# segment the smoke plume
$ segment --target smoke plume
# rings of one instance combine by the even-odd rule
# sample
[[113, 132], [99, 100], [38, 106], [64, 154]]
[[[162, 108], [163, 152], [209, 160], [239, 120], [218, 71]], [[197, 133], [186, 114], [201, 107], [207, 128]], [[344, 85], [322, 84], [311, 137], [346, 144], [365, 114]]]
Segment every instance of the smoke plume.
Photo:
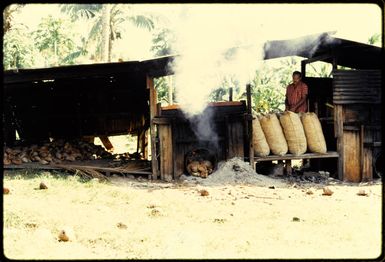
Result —
[[257, 37], [259, 26], [255, 25], [242, 25], [230, 11], [215, 14], [225, 16], [227, 19], [218, 19], [212, 18], [213, 10], [194, 12], [185, 11], [181, 16], [181, 21], [174, 29], [176, 40], [173, 51], [179, 55], [174, 61], [172, 66], [175, 74], [176, 100], [192, 125], [194, 131], [199, 139], [215, 141], [217, 144], [217, 138], [211, 123], [212, 111], [206, 109], [210, 93], [219, 87], [225, 76], [232, 75], [239, 83], [242, 88], [254, 76], [257, 65], [263, 58], [263, 43], [261, 35]]

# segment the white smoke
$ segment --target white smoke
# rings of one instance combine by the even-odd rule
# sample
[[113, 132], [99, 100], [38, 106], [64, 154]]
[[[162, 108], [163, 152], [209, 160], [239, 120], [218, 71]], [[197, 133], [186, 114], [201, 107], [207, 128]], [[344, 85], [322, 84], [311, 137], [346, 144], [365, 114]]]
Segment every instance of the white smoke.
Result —
[[172, 66], [175, 74], [176, 100], [188, 118], [190, 117], [201, 114], [207, 105], [209, 97], [212, 91], [218, 88], [225, 76], [232, 75], [239, 83], [242, 88], [253, 78], [258, 63], [262, 62], [263, 54], [263, 45], [264, 41], [261, 33], [260, 26], [251, 24], [244, 24], [250, 21], [241, 21], [232, 13], [230, 8], [225, 12], [216, 12], [210, 8], [206, 11], [194, 12], [186, 8], [181, 16], [180, 22], [174, 29], [176, 36], [176, 42], [173, 48], [175, 53], [180, 55], [175, 60]]

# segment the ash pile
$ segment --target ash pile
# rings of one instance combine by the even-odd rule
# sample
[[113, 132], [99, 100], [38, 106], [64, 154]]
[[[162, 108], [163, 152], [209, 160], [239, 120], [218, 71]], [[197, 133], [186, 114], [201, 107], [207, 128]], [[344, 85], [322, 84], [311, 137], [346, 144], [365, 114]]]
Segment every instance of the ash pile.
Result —
[[182, 175], [179, 180], [183, 181], [193, 183], [201, 185], [233, 185], [242, 184], [246, 185], [269, 186], [273, 185], [278, 186], [284, 186], [288, 184], [278, 179], [274, 179], [267, 176], [261, 175], [255, 172], [249, 164], [250, 163], [245, 162], [240, 158], [232, 158], [231, 160], [219, 162], [216, 170], [211, 174], [205, 178], [189, 175]]
[[299, 170], [301, 171], [294, 171], [292, 175], [290, 176], [284, 176], [284, 178], [290, 182], [302, 183], [306, 183], [327, 184], [336, 184], [341, 183], [341, 181], [332, 177], [330, 177], [330, 173], [327, 171], [317, 171], [319, 172], [311, 171], [303, 171]]
[[271, 163], [260, 163], [255, 170], [270, 177], [276, 179], [284, 180], [290, 183], [300, 183], [331, 184], [336, 184], [341, 182], [341, 181], [332, 177], [331, 176], [330, 172], [326, 171], [317, 171], [311, 170], [307, 167], [302, 167], [298, 169], [294, 167], [291, 175], [286, 175], [285, 172], [284, 164], [282, 163], [275, 164]]

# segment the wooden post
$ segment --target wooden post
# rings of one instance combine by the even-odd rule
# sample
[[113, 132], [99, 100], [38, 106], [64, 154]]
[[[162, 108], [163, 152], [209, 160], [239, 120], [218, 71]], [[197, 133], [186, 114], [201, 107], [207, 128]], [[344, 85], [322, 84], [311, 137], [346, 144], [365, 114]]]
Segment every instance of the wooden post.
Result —
[[344, 117], [343, 113], [343, 109], [342, 105], [334, 105], [334, 128], [335, 136], [337, 139], [337, 151], [339, 155], [337, 167], [338, 173], [338, 179], [343, 181], [344, 177], [344, 142], [343, 125], [343, 121]]
[[301, 63], [301, 69], [302, 79], [306, 78], [306, 66], [307, 62], [306, 60], [302, 60]]
[[172, 176], [174, 180], [180, 179], [179, 178], [179, 174], [177, 174], [177, 162], [176, 151], [177, 147], [176, 144], [176, 140], [174, 137], [176, 134], [176, 130], [175, 119], [173, 118], [171, 123], [172, 145]]
[[152, 179], [155, 180], [158, 178], [159, 171], [158, 168], [158, 162], [156, 146], [156, 126], [153, 122], [154, 117], [157, 115], [157, 110], [156, 112], [157, 106], [156, 107], [157, 101], [157, 94], [155, 89], [154, 84], [153, 78], [147, 76], [146, 83], [147, 81], [147, 89], [149, 89], [149, 100], [150, 114], [150, 118], [151, 150], [152, 174]]
[[[373, 172], [374, 174], [373, 165], [373, 146], [374, 133], [372, 129], [367, 128], [365, 129], [363, 125], [362, 128], [362, 134], [363, 140], [361, 141], [362, 145], [362, 162], [363, 160], [362, 169], [362, 180], [363, 182], [372, 181], [373, 179]], [[371, 146], [365, 146], [365, 144], [369, 144]]]
[[142, 148], [143, 158], [146, 160], [148, 160], [148, 129], [144, 131], [144, 133], [142, 141]]
[[138, 138], [139, 148], [140, 150], [138, 152], [140, 151], [142, 154], [143, 159], [148, 159], [147, 144], [148, 139], [147, 138], [147, 130], [142, 130], [139, 134]]
[[253, 149], [253, 137], [252, 118], [252, 107], [251, 88], [251, 84], [247, 84], [246, 86], [247, 104], [247, 122], [248, 134], [247, 139], [246, 137], [249, 147], [249, 160], [250, 164], [255, 171], [254, 147]]
[[291, 176], [292, 174], [292, 164], [291, 160], [285, 160], [285, 169], [286, 175]]

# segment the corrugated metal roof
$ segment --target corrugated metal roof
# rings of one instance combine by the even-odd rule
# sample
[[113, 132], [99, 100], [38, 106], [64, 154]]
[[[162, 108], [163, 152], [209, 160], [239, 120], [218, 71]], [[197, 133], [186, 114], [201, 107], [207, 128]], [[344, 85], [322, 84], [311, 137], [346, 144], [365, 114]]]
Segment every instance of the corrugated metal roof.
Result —
[[336, 58], [336, 62], [338, 65], [357, 69], [381, 69], [384, 58], [383, 49], [375, 46], [339, 38], [332, 37], [333, 32], [327, 32], [325, 33], [310, 35], [289, 40], [271, 41], [266, 42], [264, 47], [265, 55], [264, 59], [268, 59], [289, 56], [299, 56], [307, 58], [329, 55], [331, 56], [328, 58], [319, 59], [324, 62], [332, 63], [334, 57]]

